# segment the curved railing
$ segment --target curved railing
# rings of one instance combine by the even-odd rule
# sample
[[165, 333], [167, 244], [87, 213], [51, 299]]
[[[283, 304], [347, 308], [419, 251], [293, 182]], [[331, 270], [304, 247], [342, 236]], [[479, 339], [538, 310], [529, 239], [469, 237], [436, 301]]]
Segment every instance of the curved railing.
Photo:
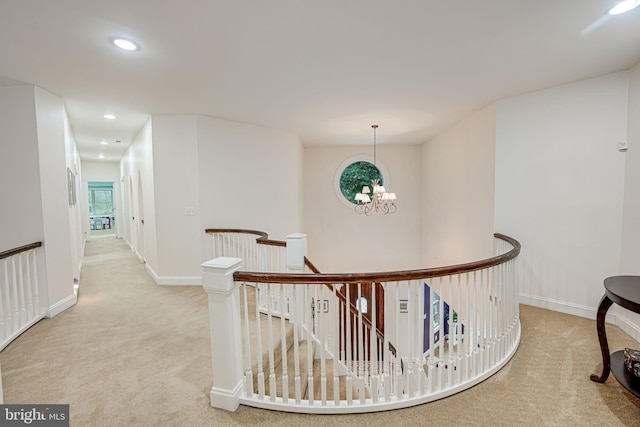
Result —
[[[381, 282], [411, 280], [438, 277], [475, 271], [493, 267], [507, 262], [514, 259], [519, 255], [521, 248], [520, 243], [512, 238], [495, 232], [494, 237], [512, 245], [512, 249], [505, 253], [483, 260], [451, 266], [400, 271], [365, 273], [315, 274], [311, 276], [305, 274], [279, 273], [269, 273], [241, 271], [234, 274], [234, 278], [238, 281], [264, 283], [344, 283]], [[282, 246], [286, 246], [286, 242], [278, 242], [278, 244]], [[261, 243], [259, 238], [256, 243]]]
[[0, 252], [0, 351], [28, 328], [44, 317], [45, 311], [41, 304], [36, 251], [42, 246], [42, 242], [36, 242]]
[[[495, 256], [475, 262], [429, 269], [368, 273], [322, 274], [306, 259], [307, 273], [290, 273], [280, 261], [285, 259], [286, 242], [270, 241], [266, 233], [249, 230], [211, 229], [206, 231], [217, 239], [225, 235], [227, 252], [214, 250], [215, 256], [229, 256], [248, 260], [239, 271], [233, 272], [233, 279], [239, 288], [243, 341], [244, 385], [240, 402], [252, 406], [295, 412], [322, 413], [344, 413], [367, 412], [407, 407], [445, 397], [475, 385], [499, 370], [514, 355], [520, 340], [520, 330], [516, 260], [521, 248], [519, 242], [505, 235], [495, 234]], [[243, 241], [254, 242], [247, 247]]]

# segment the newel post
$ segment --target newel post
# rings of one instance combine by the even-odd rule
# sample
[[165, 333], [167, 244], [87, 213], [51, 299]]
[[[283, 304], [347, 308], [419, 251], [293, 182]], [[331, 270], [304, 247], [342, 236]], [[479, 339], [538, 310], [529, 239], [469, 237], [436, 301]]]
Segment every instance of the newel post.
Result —
[[238, 288], [233, 278], [233, 273], [241, 268], [242, 260], [238, 258], [219, 257], [202, 264], [203, 272], [203, 286], [208, 295], [211, 342], [213, 385], [210, 394], [210, 400], [211, 406], [234, 412], [238, 407], [244, 381], [242, 369], [242, 353], [239, 293]]
[[[302, 233], [296, 233], [286, 236], [286, 259], [287, 271], [291, 273], [303, 273], [305, 268], [305, 258], [307, 254], [307, 235]], [[291, 295], [292, 309], [290, 315], [290, 321], [299, 328], [300, 338], [304, 339], [306, 336], [306, 331], [300, 327], [304, 324], [305, 302], [304, 287], [293, 285], [292, 283], [289, 295]]]
[[286, 262], [288, 271], [292, 273], [299, 273], [304, 272], [305, 266], [305, 258], [307, 254], [307, 235], [302, 233], [295, 233], [286, 236]]

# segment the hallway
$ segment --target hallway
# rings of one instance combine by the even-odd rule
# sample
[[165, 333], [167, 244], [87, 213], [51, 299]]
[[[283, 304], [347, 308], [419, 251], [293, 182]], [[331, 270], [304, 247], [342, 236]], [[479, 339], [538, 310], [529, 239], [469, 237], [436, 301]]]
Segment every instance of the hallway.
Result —
[[214, 418], [215, 411], [209, 407], [208, 392], [211, 385], [211, 366], [206, 296], [201, 287], [158, 287], [121, 239], [104, 237], [93, 239], [87, 243], [78, 304], [57, 317], [41, 321], [7, 347], [1, 355], [5, 402], [70, 403], [71, 425], [201, 425], [203, 419]]
[[[241, 406], [236, 413], [210, 408], [211, 366], [206, 293], [199, 287], [156, 286], [122, 240], [113, 238], [98, 238], [87, 243], [78, 304], [55, 318], [42, 320], [13, 342], [1, 354], [5, 403], [69, 403], [72, 426], [138, 426], [309, 425], [439, 425], [454, 422], [460, 425], [634, 425], [640, 417], [640, 402], [624, 392], [612, 377], [603, 385], [592, 383], [587, 377], [601, 368], [594, 321], [521, 305], [523, 335], [520, 348], [510, 363], [493, 377], [473, 388], [450, 398], [407, 409], [373, 414], [326, 416], [280, 413]], [[615, 327], [608, 326], [611, 348], [638, 345]]]

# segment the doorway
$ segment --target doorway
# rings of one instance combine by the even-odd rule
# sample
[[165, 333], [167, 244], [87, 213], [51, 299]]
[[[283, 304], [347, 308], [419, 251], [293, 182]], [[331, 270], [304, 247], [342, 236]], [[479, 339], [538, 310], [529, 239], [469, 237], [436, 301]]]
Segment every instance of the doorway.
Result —
[[100, 182], [90, 181], [88, 184], [88, 198], [89, 220], [89, 233], [92, 237], [103, 236], [116, 236], [116, 231], [115, 210], [113, 192], [114, 186], [114, 182]]
[[142, 262], [146, 262], [145, 256], [144, 223], [144, 204], [143, 193], [142, 180], [140, 170], [138, 173], [138, 215], [137, 230], [138, 234], [137, 239], [138, 243], [137, 250]]

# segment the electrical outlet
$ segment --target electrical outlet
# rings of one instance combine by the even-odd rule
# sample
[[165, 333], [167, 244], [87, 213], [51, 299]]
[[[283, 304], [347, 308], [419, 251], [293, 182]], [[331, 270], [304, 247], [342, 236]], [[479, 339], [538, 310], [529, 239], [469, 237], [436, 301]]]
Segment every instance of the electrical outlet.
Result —
[[195, 212], [195, 208], [193, 207], [185, 207], [184, 210], [184, 215], [190, 216], [194, 216], [196, 214]]

